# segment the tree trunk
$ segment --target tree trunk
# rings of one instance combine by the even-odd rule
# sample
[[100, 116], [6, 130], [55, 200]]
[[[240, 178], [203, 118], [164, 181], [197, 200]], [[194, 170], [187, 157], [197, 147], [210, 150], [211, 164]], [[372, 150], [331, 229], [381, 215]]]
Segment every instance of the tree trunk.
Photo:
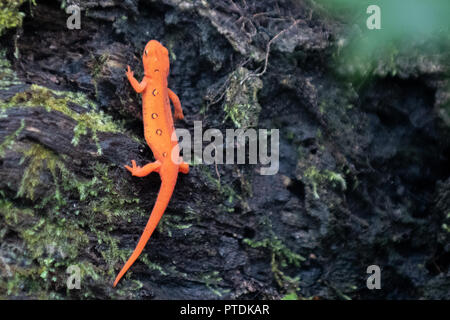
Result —
[[[338, 76], [331, 66], [344, 25], [318, 8], [314, 1], [250, 1], [240, 2], [159, 0], [155, 1], [81, 1], [81, 29], [68, 30], [66, 7], [77, 2], [19, 1], [6, 14], [26, 13], [22, 23], [0, 29], [2, 48], [0, 81], [0, 298], [84, 299], [88, 298], [185, 299], [269, 299], [318, 297], [323, 299], [416, 298], [450, 299], [449, 263], [450, 149], [448, 122], [442, 111], [449, 88], [443, 61], [428, 69], [418, 64], [397, 62], [402, 75], [391, 76], [375, 70], [365, 84], [357, 87], [351, 79]], [[115, 289], [112, 281], [136, 245], [157, 197], [160, 181], [156, 173], [144, 178], [132, 177], [123, 166], [135, 160], [140, 166], [155, 160], [143, 137], [140, 96], [134, 93], [124, 74], [128, 64], [139, 81], [143, 74], [141, 58], [145, 43], [155, 38], [168, 48], [171, 64], [169, 87], [179, 95], [186, 119], [175, 122], [175, 127], [188, 129], [194, 137], [194, 121], [202, 121], [203, 129], [250, 128], [280, 130], [280, 167], [276, 175], [260, 175], [262, 165], [240, 164], [212, 165], [192, 163], [189, 175], [180, 175], [172, 199], [158, 227], [140, 257]], [[371, 265], [381, 266], [383, 291], [366, 289], [366, 268]], [[80, 273], [80, 289], [73, 288], [72, 276]]]

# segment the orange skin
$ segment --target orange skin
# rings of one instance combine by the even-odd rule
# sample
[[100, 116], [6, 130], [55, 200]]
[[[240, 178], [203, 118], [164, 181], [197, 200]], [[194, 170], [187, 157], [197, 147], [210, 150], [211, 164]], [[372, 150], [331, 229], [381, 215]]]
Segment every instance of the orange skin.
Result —
[[147, 43], [143, 54], [144, 78], [140, 83], [135, 79], [133, 73], [128, 65], [126, 74], [129, 81], [135, 91], [142, 94], [144, 133], [145, 139], [157, 160], [142, 167], [136, 165], [135, 160], [131, 160], [132, 166], [125, 165], [125, 167], [133, 176], [144, 177], [153, 172], [159, 172], [161, 179], [161, 186], [154, 207], [141, 237], [134, 251], [117, 276], [113, 284], [114, 288], [119, 281], [139, 256], [160, 220], [171, 198], [178, 176], [178, 172], [189, 173], [189, 167], [179, 155], [179, 148], [175, 132], [169, 99], [173, 102], [175, 119], [184, 119], [180, 101], [177, 95], [169, 89], [167, 79], [169, 72], [169, 63], [168, 50], [156, 40], [152, 40]]

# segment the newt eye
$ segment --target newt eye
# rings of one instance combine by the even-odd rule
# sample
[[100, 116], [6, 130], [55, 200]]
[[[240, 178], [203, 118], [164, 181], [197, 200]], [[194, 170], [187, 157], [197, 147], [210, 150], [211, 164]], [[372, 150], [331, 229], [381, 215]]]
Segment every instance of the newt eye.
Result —
[[146, 57], [148, 53], [146, 49], [144, 52]]

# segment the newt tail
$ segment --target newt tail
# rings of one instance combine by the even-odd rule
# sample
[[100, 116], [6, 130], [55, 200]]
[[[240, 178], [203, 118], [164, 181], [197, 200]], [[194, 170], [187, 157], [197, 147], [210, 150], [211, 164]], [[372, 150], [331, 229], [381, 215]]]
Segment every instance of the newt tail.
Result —
[[168, 50], [155, 40], [151, 40], [146, 45], [143, 56], [143, 61], [145, 76], [140, 83], [136, 80], [129, 66], [126, 73], [130, 83], [136, 92], [142, 93], [143, 109], [144, 133], [145, 139], [157, 160], [140, 168], [133, 159], [132, 166], [125, 165], [126, 169], [131, 172], [133, 176], [144, 177], [152, 172], [159, 172], [161, 179], [161, 186], [153, 209], [146, 226], [134, 251], [117, 276], [113, 284], [114, 288], [120, 280], [140, 255], [163, 215], [172, 196], [179, 172], [189, 173], [189, 167], [179, 155], [179, 147], [177, 142], [169, 100], [173, 102], [175, 118], [180, 119], [184, 118], [179, 97], [167, 87], [167, 79], [169, 72], [169, 65]]
[[153, 209], [146, 226], [136, 247], [132, 254], [119, 273], [116, 278], [113, 285], [115, 287], [124, 274], [125, 274], [142, 252], [145, 246], [159, 222], [168, 205], [169, 202], [176, 184], [178, 173], [178, 165], [172, 164], [174, 165], [166, 170], [167, 174], [161, 176], [161, 186]]

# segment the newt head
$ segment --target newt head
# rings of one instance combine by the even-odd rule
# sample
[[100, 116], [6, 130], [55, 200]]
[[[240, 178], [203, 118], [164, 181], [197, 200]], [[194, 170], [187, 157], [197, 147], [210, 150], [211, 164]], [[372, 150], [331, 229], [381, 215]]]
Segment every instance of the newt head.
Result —
[[169, 73], [170, 64], [169, 61], [169, 55], [168, 51], [161, 43], [156, 40], [150, 40], [145, 47], [143, 54], [143, 63], [145, 76], [153, 78], [158, 78], [162, 76], [167, 77]]

